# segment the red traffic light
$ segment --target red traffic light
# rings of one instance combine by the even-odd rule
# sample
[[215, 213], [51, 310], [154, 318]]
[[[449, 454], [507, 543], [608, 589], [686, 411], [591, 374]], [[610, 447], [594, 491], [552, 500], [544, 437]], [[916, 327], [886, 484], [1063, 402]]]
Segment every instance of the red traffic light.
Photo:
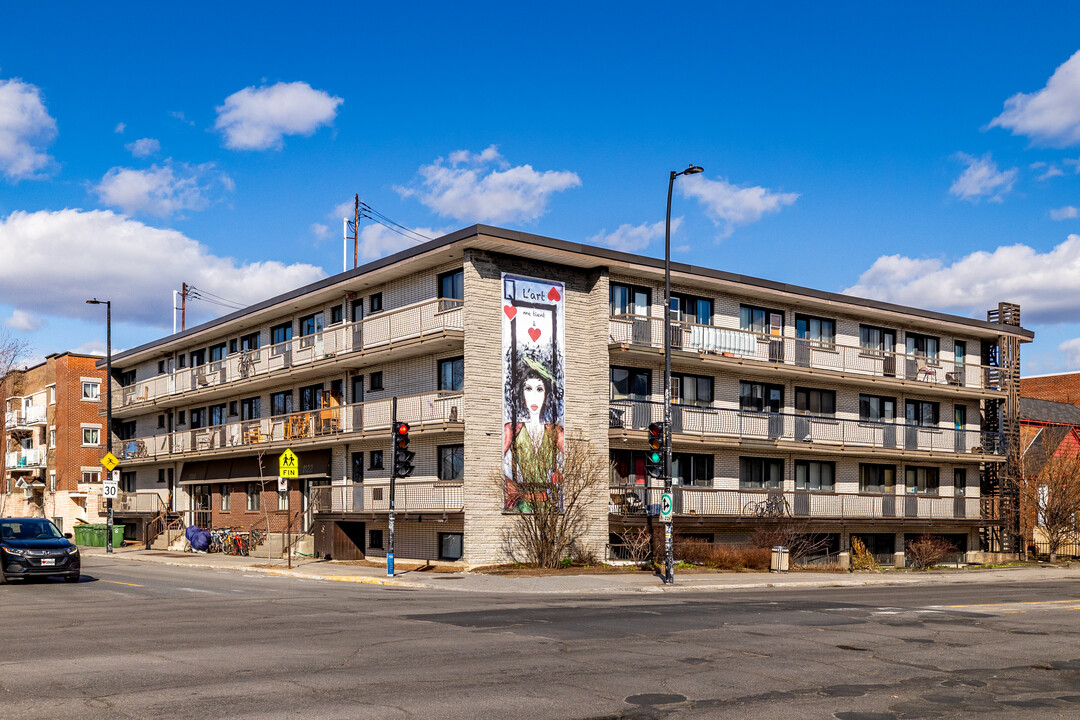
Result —
[[664, 433], [664, 428], [663, 423], [653, 423], [648, 426], [648, 432], [651, 437], [662, 437]]
[[406, 423], [398, 423], [396, 427], [396, 433], [399, 435], [405, 435], [409, 432], [410, 426]]

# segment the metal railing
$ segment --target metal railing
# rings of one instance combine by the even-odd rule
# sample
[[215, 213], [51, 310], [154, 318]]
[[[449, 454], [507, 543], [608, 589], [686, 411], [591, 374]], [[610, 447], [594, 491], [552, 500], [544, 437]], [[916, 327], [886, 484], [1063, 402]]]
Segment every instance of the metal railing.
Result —
[[450, 299], [434, 299], [375, 314], [356, 322], [350, 322], [263, 348], [241, 352], [192, 368], [183, 368], [126, 386], [113, 387], [113, 403], [118, 408], [257, 376], [314, 362], [348, 353], [379, 348], [445, 331], [463, 329], [463, 301]]
[[[748, 331], [682, 322], [672, 322], [671, 340], [672, 348], [752, 360], [876, 377], [891, 377], [937, 385], [982, 389], [1001, 389], [1003, 378], [1001, 369], [942, 357], [934, 358], [818, 341], [774, 336]], [[640, 345], [655, 348], [663, 348], [663, 318], [636, 315], [615, 315], [610, 318], [610, 342], [625, 345]]]
[[[1003, 454], [1003, 442], [1000, 433], [888, 422], [876, 422], [786, 413], [760, 412], [682, 404], [673, 404], [671, 420], [673, 433], [704, 437], [754, 438], [805, 442], [826, 445], [870, 447], [874, 448], [959, 453]], [[643, 431], [651, 423], [664, 421], [664, 406], [662, 402], [641, 400], [611, 400], [609, 411], [609, 427]]]
[[46, 448], [42, 447], [28, 449], [18, 450], [6, 453], [5, 458], [5, 466], [8, 470], [12, 470], [22, 468], [37, 468], [45, 466], [46, 462]]
[[8, 430], [34, 425], [47, 423], [47, 406], [43, 405], [32, 405], [19, 410], [9, 411], [5, 412], [4, 420], [5, 426]]
[[[312, 487], [312, 506], [315, 513], [336, 513], [366, 511], [387, 511], [389, 507], [389, 484], [363, 484], [325, 485]], [[462, 511], [464, 506], [462, 482], [426, 480], [398, 480], [395, 489], [395, 510], [404, 512], [413, 511]]]
[[[672, 490], [673, 511], [675, 515], [694, 516], [715, 516], [769, 520], [822, 518], [829, 519], [980, 519], [981, 515], [979, 497], [941, 497], [921, 495], [866, 494], [804, 491], [737, 490], [676, 485]], [[611, 485], [610, 490], [609, 513], [619, 515], [659, 515], [663, 488], [640, 485]]]
[[[153, 459], [204, 452], [217, 449], [325, 437], [389, 429], [391, 425], [392, 398], [381, 399], [245, 421], [238, 421], [204, 428], [181, 430], [122, 441], [119, 450], [113, 450], [121, 460]], [[464, 406], [461, 392], [438, 391], [398, 397], [397, 420], [409, 423], [421, 430], [425, 425], [458, 423], [464, 421]]]
[[123, 493], [114, 502], [114, 511], [124, 513], [147, 513], [160, 514], [164, 509], [164, 503], [160, 495], [155, 492], [131, 492]]

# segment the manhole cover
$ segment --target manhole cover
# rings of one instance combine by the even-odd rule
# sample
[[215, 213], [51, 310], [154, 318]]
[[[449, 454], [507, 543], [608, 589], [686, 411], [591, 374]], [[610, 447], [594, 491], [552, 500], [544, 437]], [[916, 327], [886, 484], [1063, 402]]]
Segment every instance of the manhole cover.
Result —
[[627, 703], [644, 706], [652, 706], [679, 703], [686, 701], [686, 697], [678, 694], [644, 693], [630, 696], [625, 699]]

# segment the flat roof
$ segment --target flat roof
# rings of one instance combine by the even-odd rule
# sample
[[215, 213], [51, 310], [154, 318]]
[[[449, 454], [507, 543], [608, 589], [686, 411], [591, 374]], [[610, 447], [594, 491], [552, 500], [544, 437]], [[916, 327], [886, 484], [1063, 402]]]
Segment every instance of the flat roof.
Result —
[[[474, 237], [485, 236], [592, 259], [663, 270], [665, 260], [483, 224], [476, 224], [346, 271], [338, 273], [188, 329], [115, 354], [113, 362], [144, 353], [166, 343], [172, 343], [201, 333], [245, 316], [332, 286], [418, 257]], [[672, 272], [690, 275], [862, 308], [866, 308], [962, 325], [999, 334], [1010, 334], [1026, 340], [1034, 339], [1034, 332], [1018, 326], [1005, 325], [972, 318], [800, 286], [673, 261], [671, 265]], [[591, 262], [588, 267], [602, 266], [606, 262]], [[104, 360], [99, 360], [98, 365], [104, 366]]]

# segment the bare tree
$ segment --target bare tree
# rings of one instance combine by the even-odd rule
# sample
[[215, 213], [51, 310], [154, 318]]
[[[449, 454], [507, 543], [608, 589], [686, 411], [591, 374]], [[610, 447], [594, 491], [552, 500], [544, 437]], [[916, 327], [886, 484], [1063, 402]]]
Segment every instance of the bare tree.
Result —
[[787, 547], [792, 561], [797, 563], [805, 558], [809, 558], [820, 555], [828, 550], [830, 546], [829, 535], [813, 532], [806, 523], [788, 523], [769, 528], [763, 528], [756, 530], [750, 542], [754, 547], [765, 548], [771, 548], [777, 546]]
[[562, 560], [574, 554], [591, 528], [590, 504], [594, 502], [597, 493], [606, 487], [610, 470], [609, 465], [580, 434], [565, 437], [563, 452], [557, 452], [554, 433], [546, 433], [540, 449], [517, 454], [512, 477], [507, 476], [502, 469], [492, 474], [491, 483], [506, 499], [505, 507], [512, 511], [512, 520], [503, 537], [505, 549], [512, 559], [545, 568], [557, 568]]
[[1077, 535], [1077, 518], [1080, 511], [1080, 438], [1070, 426], [1052, 426], [1040, 429], [1025, 449], [1021, 458], [1021, 471], [1018, 479], [1021, 507], [1021, 529], [1025, 537], [1032, 536], [1036, 527], [1041, 530], [1046, 539], [1051, 562], [1056, 561], [1058, 552], [1064, 543]]
[[925, 534], [915, 539], [907, 542], [905, 548], [907, 558], [914, 567], [925, 570], [935, 566], [957, 552], [956, 546], [939, 535]]

